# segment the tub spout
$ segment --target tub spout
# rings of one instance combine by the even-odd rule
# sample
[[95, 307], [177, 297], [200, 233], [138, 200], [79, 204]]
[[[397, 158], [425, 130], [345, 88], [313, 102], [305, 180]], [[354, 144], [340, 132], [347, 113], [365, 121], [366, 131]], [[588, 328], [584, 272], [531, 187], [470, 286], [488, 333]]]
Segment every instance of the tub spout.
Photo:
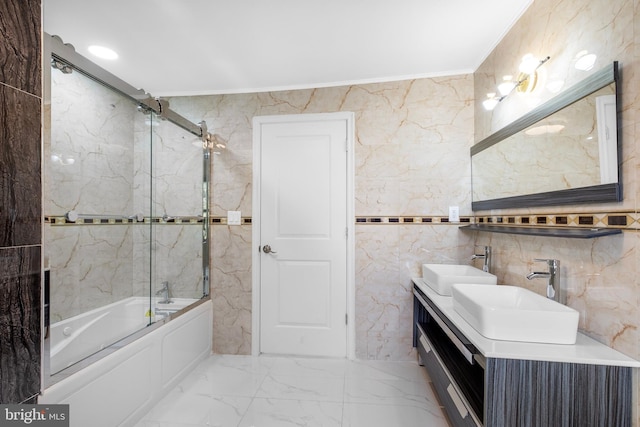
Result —
[[156, 296], [162, 296], [162, 299], [157, 303], [162, 304], [168, 304], [173, 302], [170, 298], [170, 290], [168, 281], [164, 281], [163, 283], [162, 281], [162, 288], [157, 291], [156, 292]]

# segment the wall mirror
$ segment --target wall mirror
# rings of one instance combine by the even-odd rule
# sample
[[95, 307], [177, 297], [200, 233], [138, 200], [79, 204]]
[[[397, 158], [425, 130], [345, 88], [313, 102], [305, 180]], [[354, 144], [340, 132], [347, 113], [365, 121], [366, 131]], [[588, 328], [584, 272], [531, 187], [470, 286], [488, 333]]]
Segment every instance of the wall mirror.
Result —
[[597, 72], [495, 133], [471, 147], [472, 181], [472, 210], [482, 210], [622, 201], [620, 158], [620, 108], [618, 63], [614, 62], [609, 66]]

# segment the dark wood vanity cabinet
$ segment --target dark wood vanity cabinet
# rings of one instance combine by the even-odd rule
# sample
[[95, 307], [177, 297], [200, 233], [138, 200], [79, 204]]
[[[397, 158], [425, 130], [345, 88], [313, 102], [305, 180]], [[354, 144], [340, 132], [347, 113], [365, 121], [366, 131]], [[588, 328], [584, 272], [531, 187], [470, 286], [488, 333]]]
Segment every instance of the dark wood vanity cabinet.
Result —
[[414, 287], [414, 345], [417, 349], [421, 363], [427, 370], [442, 405], [445, 409], [452, 426], [520, 427], [619, 427], [632, 425], [632, 367], [488, 357], [487, 359], [419, 288]]

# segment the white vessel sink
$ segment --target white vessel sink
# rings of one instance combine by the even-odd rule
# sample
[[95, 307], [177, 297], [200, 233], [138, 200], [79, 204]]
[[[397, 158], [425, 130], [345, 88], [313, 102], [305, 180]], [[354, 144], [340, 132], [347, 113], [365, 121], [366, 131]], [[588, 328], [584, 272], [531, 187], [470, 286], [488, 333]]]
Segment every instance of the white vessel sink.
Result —
[[475, 329], [482, 335], [488, 338], [499, 340], [561, 344], [575, 344], [577, 333], [579, 314], [576, 310], [520, 287], [510, 286], [481, 287], [465, 284], [455, 284], [452, 289], [453, 303], [454, 309]]
[[440, 295], [447, 296], [451, 296], [451, 286], [456, 283], [471, 283], [481, 285], [497, 285], [497, 277], [494, 275], [468, 265], [437, 264], [422, 264], [423, 280], [427, 285]]

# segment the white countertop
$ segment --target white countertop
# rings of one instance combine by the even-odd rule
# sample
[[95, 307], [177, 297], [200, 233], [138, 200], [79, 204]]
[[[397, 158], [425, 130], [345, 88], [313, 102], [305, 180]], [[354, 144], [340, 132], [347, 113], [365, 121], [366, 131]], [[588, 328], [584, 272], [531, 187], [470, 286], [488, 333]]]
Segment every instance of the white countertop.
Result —
[[618, 366], [633, 367], [640, 367], [640, 362], [621, 353], [579, 332], [577, 336], [576, 344], [571, 345], [532, 343], [511, 341], [502, 341], [487, 338], [481, 335], [465, 320], [454, 310], [452, 297], [442, 296], [438, 294], [419, 278], [413, 278], [413, 282], [486, 358], [498, 358], [560, 362]]

